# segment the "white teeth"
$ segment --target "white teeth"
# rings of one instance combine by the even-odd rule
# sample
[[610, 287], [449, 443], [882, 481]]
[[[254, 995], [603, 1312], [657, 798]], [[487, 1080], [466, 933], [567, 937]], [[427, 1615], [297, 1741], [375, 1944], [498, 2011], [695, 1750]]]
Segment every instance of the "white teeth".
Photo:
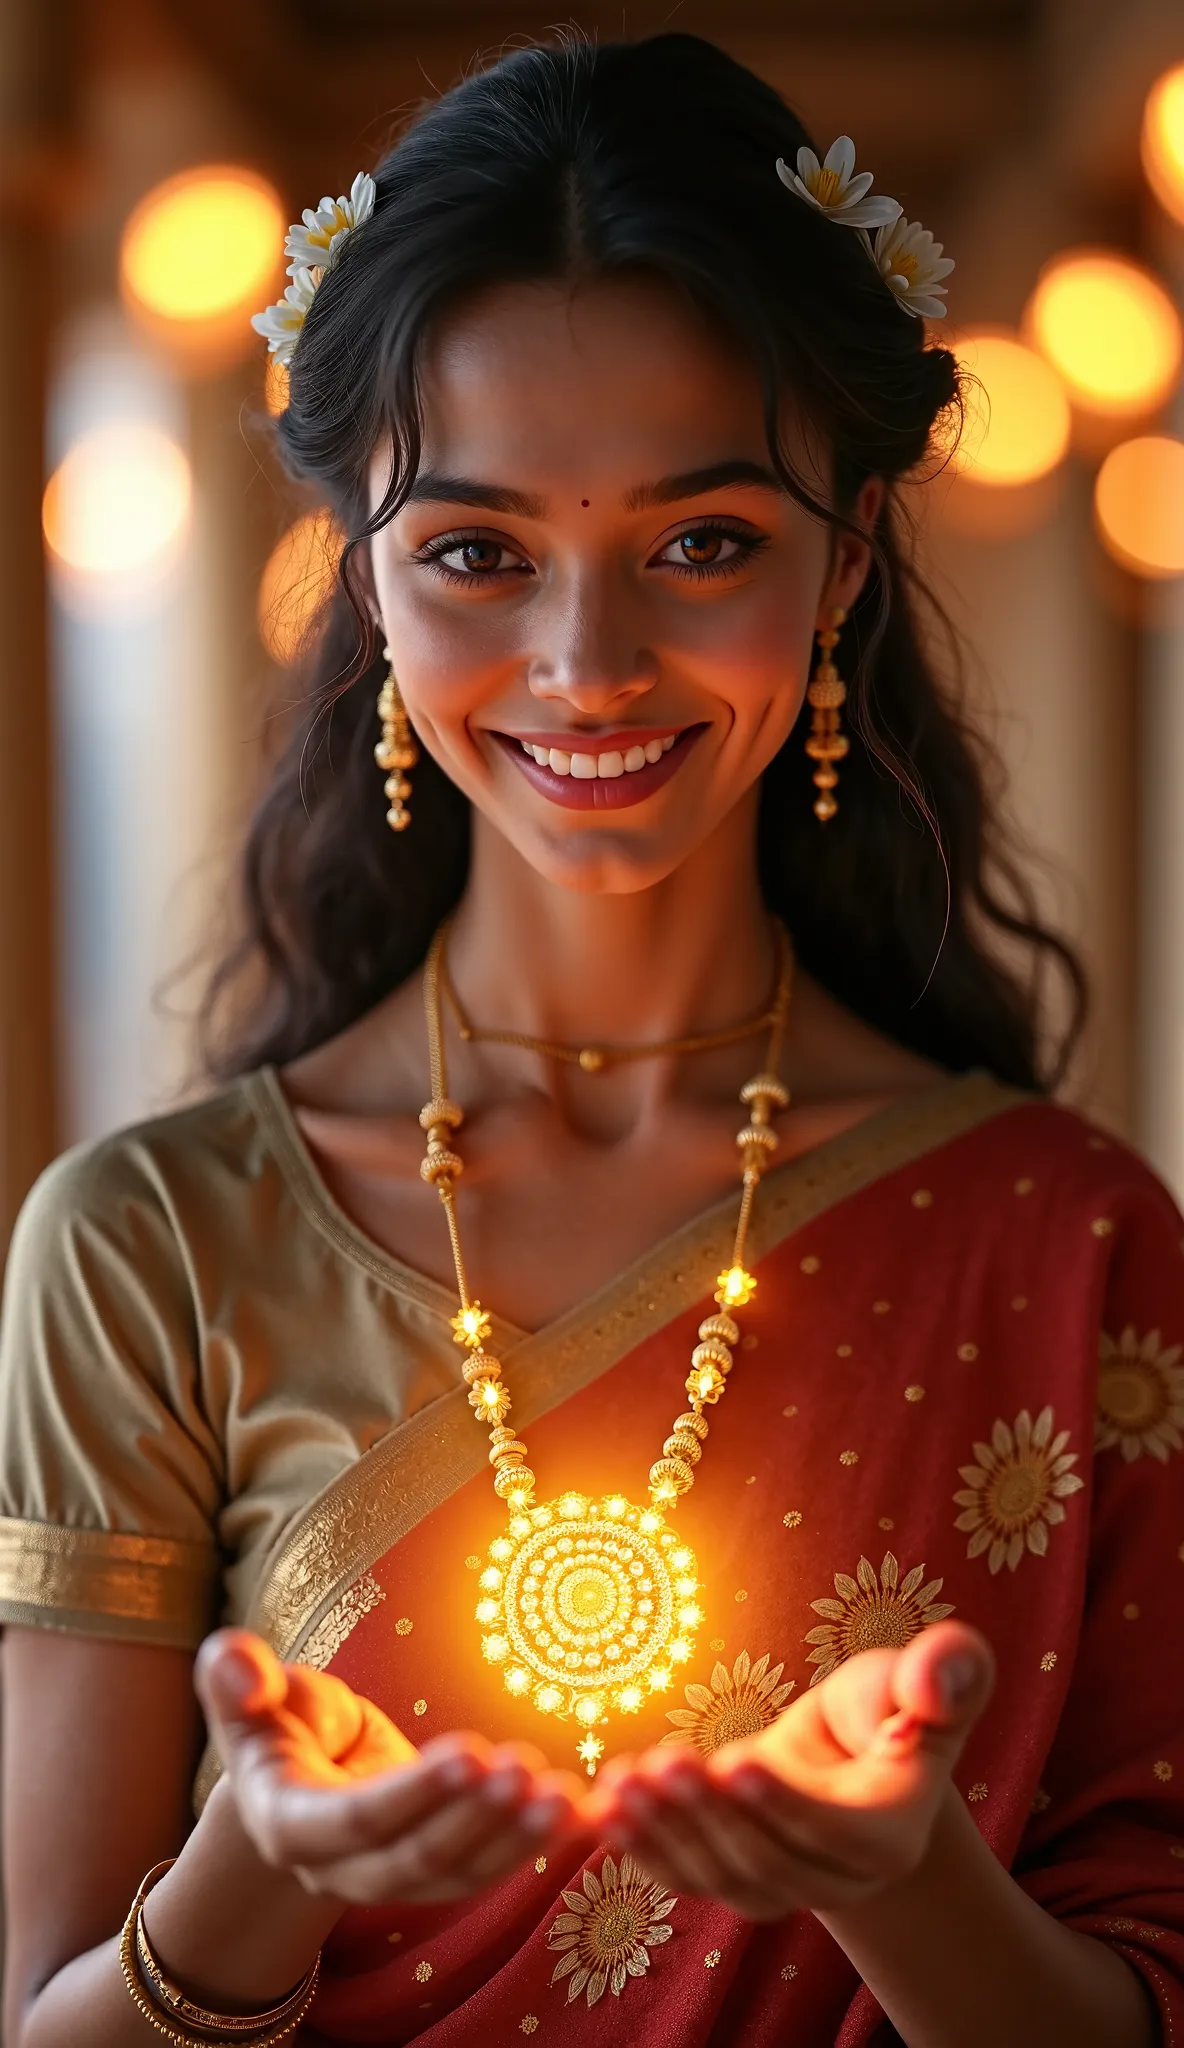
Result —
[[547, 767], [558, 776], [570, 775], [580, 780], [615, 779], [626, 773], [635, 773], [648, 764], [655, 764], [674, 746], [676, 735], [670, 735], [663, 739], [653, 739], [643, 745], [636, 743], [626, 749], [613, 749], [597, 754], [546, 747], [526, 739], [519, 740], [522, 750], [540, 766]]

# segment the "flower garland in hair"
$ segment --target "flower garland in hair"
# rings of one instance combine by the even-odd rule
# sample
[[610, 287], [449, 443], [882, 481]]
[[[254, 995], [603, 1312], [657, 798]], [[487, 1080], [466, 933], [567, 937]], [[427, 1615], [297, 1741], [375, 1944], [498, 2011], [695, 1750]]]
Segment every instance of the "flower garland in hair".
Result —
[[[778, 178], [794, 195], [838, 224], [857, 229], [877, 270], [904, 310], [916, 317], [945, 318], [945, 281], [956, 266], [933, 236], [918, 223], [905, 221], [900, 203], [888, 196], [871, 194], [872, 173], [855, 174], [855, 147], [850, 137], [842, 136], [833, 143], [822, 163], [808, 146], [798, 150], [796, 172], [779, 158], [776, 165]], [[876, 228], [874, 243], [867, 231]]]
[[373, 178], [364, 172], [355, 177], [349, 194], [337, 198], [323, 197], [317, 209], [305, 208], [301, 221], [289, 227], [284, 245], [291, 281], [282, 299], [251, 318], [251, 326], [267, 340], [269, 352], [283, 364], [289, 363], [317, 289], [326, 271], [332, 267], [350, 234], [374, 213], [376, 190]]

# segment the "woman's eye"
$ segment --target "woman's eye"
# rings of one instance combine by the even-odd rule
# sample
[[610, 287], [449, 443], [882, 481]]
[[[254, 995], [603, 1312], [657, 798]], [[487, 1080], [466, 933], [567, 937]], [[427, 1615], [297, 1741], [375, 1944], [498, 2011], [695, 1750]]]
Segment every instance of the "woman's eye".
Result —
[[715, 528], [689, 529], [663, 545], [656, 559], [663, 565], [692, 570], [710, 570], [727, 566], [738, 566], [740, 561], [752, 553], [757, 542], [755, 536], [731, 533]]
[[435, 559], [455, 573], [477, 576], [496, 572], [510, 566], [521, 567], [521, 558], [513, 556], [504, 544], [491, 540], [477, 538], [455, 543], [437, 554]]

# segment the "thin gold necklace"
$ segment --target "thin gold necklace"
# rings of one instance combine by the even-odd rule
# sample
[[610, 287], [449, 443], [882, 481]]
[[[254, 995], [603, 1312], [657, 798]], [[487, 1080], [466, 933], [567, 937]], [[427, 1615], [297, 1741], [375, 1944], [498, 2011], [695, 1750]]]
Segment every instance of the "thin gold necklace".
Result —
[[595, 1073], [622, 1063], [664, 1056], [680, 1056], [727, 1047], [775, 1026], [778, 996], [785, 975], [789, 949], [785, 929], [778, 923], [775, 927], [778, 957], [772, 996], [760, 1011], [735, 1025], [708, 1033], [631, 1045], [596, 1045], [574, 1046], [513, 1031], [474, 1025], [465, 1011], [448, 972], [446, 954], [442, 948], [437, 967], [439, 990], [454, 1016], [460, 1038], [465, 1042], [492, 1043], [522, 1049]]
[[592, 1775], [605, 1747], [596, 1731], [613, 1713], [636, 1714], [648, 1695], [669, 1689], [676, 1666], [688, 1663], [702, 1619], [695, 1554], [667, 1525], [666, 1517], [692, 1485], [709, 1427], [705, 1411], [722, 1398], [740, 1333], [731, 1311], [749, 1302], [757, 1284], [743, 1264], [756, 1187], [779, 1142], [769, 1120], [790, 1098], [777, 1074], [792, 981], [792, 949], [779, 924], [780, 972], [771, 1010], [765, 1068], [739, 1091], [750, 1120], [736, 1137], [742, 1160], [742, 1189], [731, 1260], [716, 1281], [717, 1312], [702, 1320], [685, 1385], [689, 1406], [676, 1419], [649, 1474], [649, 1504], [641, 1507], [618, 1493], [595, 1499], [574, 1489], [540, 1505], [525, 1445], [505, 1423], [512, 1403], [497, 1357], [486, 1348], [492, 1320], [469, 1290], [456, 1212], [456, 1184], [464, 1165], [453, 1145], [464, 1111], [448, 1097], [441, 1000], [447, 927], [437, 931], [424, 966], [424, 991], [432, 1096], [419, 1115], [427, 1146], [420, 1175], [435, 1187], [446, 1212], [460, 1306], [451, 1324], [456, 1342], [467, 1351], [463, 1369], [474, 1414], [489, 1427], [494, 1491], [509, 1509], [507, 1526], [490, 1544], [475, 1612], [485, 1660], [502, 1671], [506, 1691], [554, 1718], [575, 1720], [583, 1732], [576, 1751]]

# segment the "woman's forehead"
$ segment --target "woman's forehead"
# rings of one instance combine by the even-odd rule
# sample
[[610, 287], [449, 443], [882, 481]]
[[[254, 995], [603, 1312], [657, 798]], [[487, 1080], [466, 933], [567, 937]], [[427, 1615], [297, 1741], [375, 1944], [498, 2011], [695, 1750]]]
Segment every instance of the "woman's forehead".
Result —
[[623, 499], [638, 483], [743, 458], [767, 463], [763, 394], [756, 368], [722, 330], [661, 280], [643, 275], [582, 282], [573, 289], [552, 283], [499, 286], [466, 303], [435, 329], [424, 351], [421, 373], [425, 469], [453, 475], [515, 481], [540, 491], [579, 474], [591, 489]]

